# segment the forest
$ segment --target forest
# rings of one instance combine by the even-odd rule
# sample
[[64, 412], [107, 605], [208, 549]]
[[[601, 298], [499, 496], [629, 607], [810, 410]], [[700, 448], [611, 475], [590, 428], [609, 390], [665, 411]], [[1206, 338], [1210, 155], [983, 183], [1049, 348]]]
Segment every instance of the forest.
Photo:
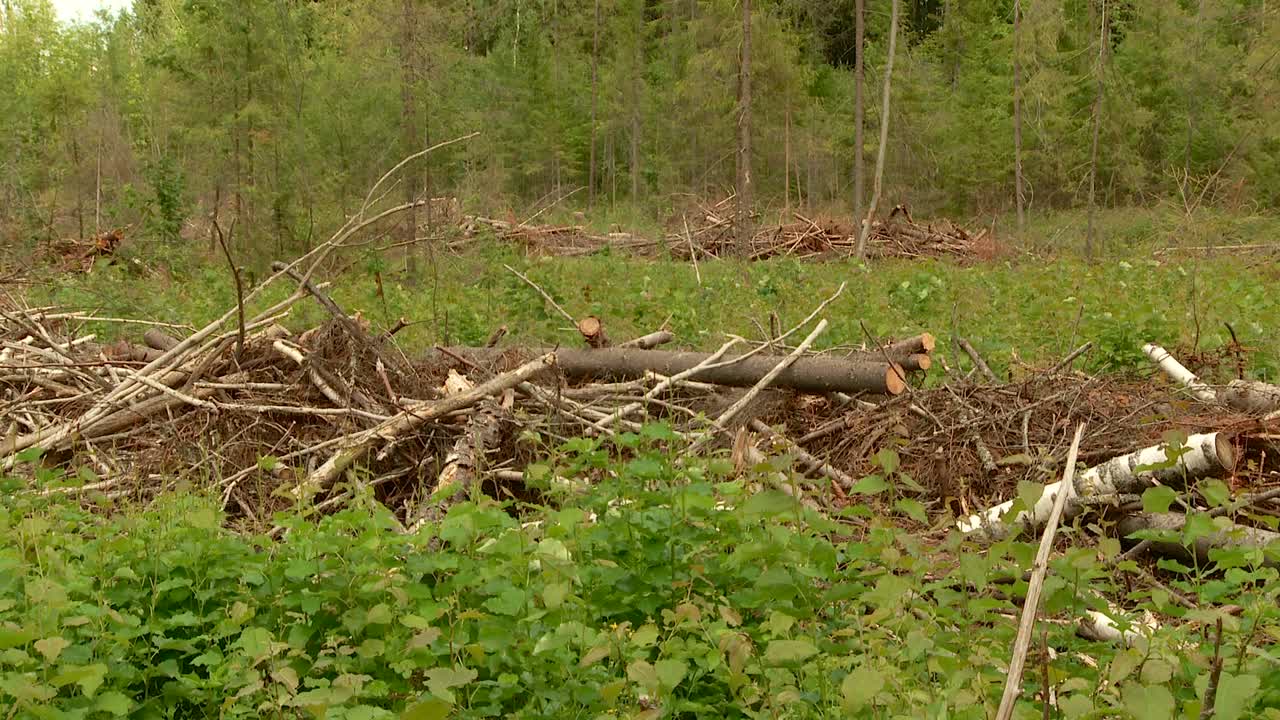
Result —
[[71, 0], [0, 0], [0, 719], [316, 718], [325, 720], [559, 718], [1280, 720], [1280, 4], [1258, 0], [140, 0], [73, 18]]
[[[89, 236], [110, 226], [130, 225], [135, 236], [176, 243], [190, 220], [235, 216], [244, 248], [304, 248], [322, 228], [353, 212], [367, 187], [392, 163], [418, 149], [475, 132], [478, 137], [426, 157], [405, 180], [403, 193], [454, 197], [476, 211], [523, 210], [549, 200], [621, 219], [664, 218], [692, 197], [718, 199], [736, 188], [740, 117], [747, 111], [754, 209], [798, 207], [861, 217], [869, 201], [871, 168], [880, 147], [881, 92], [887, 63], [892, 3], [863, 0], [681, 1], [266, 2], [261, 0], [137, 0], [132, 11], [72, 25], [59, 24], [48, 1], [8, 0], [0, 8], [1, 219], [7, 244], [42, 236]], [[884, 197], [924, 215], [996, 216], [1016, 210], [1015, 166], [1021, 166], [1023, 206], [1032, 213], [1082, 207], [1219, 206], [1243, 212], [1274, 209], [1280, 200], [1280, 15], [1263, 0], [1172, 2], [1161, 0], [918, 0], [901, 3], [884, 155]], [[751, 92], [745, 104], [739, 96], [739, 69], [748, 54]]]

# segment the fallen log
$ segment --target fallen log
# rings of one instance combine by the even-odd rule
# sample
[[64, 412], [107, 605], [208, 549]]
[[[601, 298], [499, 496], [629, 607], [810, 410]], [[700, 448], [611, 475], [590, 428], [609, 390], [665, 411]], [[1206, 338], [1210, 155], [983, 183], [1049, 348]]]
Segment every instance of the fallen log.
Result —
[[[800, 357], [772, 381], [773, 386], [811, 393], [846, 392], [868, 392], [895, 396], [905, 390], [901, 366], [886, 363], [856, 362], [817, 356]], [[709, 357], [706, 353], [642, 350], [617, 348], [586, 351], [567, 350], [558, 354], [558, 364], [567, 377], [584, 380], [597, 378], [628, 379], [642, 377], [649, 372], [672, 376], [695, 367]], [[759, 354], [738, 359], [731, 356], [690, 376], [688, 380], [738, 387], [752, 387], [774, 369], [782, 359], [777, 356]]]
[[1194, 397], [1202, 402], [1212, 403], [1217, 401], [1217, 396], [1214, 390], [1203, 382], [1162, 347], [1153, 343], [1147, 343], [1142, 347], [1144, 354], [1172, 379], [1187, 388]]
[[[1178, 540], [1152, 540], [1151, 545], [1152, 550], [1162, 555], [1187, 562], [1210, 563], [1210, 551], [1217, 549], [1240, 548], [1262, 551], [1262, 565], [1269, 567], [1280, 567], [1280, 533], [1228, 522], [1219, 518], [1214, 521], [1216, 529], [1213, 533], [1195, 538], [1189, 547]], [[1186, 516], [1176, 513], [1142, 513], [1124, 517], [1116, 525], [1121, 537], [1128, 537], [1140, 531], [1161, 531], [1171, 533], [1181, 533], [1187, 524]]]
[[[1184, 452], [1174, 464], [1169, 462], [1169, 446], [1162, 444], [1117, 457], [1085, 470], [1067, 489], [1065, 517], [1069, 519], [1080, 513], [1085, 504], [1082, 499], [1120, 493], [1139, 493], [1156, 483], [1180, 487], [1191, 481], [1229, 471], [1235, 466], [1235, 454], [1228, 437], [1220, 432], [1189, 436]], [[1004, 518], [1015, 502], [1009, 501], [958, 521], [957, 526], [963, 533], [979, 533], [988, 539], [997, 540], [1025, 526], [1038, 527], [1048, 519], [1058, 493], [1062, 488], [1061, 482], [1048, 484], [1032, 509], [1020, 511], [1011, 521]]]
[[1219, 399], [1232, 408], [1246, 412], [1264, 414], [1273, 413], [1280, 410], [1280, 386], [1254, 381], [1234, 380], [1227, 387], [1218, 393]]
[[625, 348], [653, 349], [659, 346], [673, 341], [675, 336], [672, 332], [665, 330], [660, 330], [629, 340], [619, 343], [618, 347]]

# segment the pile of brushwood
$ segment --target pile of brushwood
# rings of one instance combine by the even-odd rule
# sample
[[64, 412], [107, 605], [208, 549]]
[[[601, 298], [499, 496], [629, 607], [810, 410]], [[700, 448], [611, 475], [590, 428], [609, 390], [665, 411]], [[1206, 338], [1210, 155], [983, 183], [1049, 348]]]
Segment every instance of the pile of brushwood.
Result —
[[[658, 349], [675, 338], [664, 331], [614, 344], [599, 317], [581, 318], [582, 348], [505, 346], [501, 327], [485, 347], [441, 347], [412, 359], [395, 345], [397, 326], [379, 330], [345, 312], [295, 265], [277, 264], [274, 278], [293, 283], [297, 291], [274, 306], [247, 317], [236, 308], [194, 334], [146, 321], [110, 319], [58, 308], [13, 308], [0, 311], [0, 400], [5, 424], [0, 456], [7, 471], [42, 452], [44, 463], [85, 465], [93, 471], [33, 492], [118, 496], [152, 494], [180, 482], [215, 484], [234, 523], [262, 530], [273, 512], [303, 501], [322, 511], [341, 505], [357, 483], [372, 487], [408, 529], [433, 520], [470, 492], [527, 495], [525, 467], [546, 449], [520, 439], [608, 438], [660, 420], [692, 451], [724, 449], [741, 470], [780, 456], [794, 462], [793, 472], [752, 474], [825, 513], [888, 484], [922, 508], [914, 521], [923, 532], [949, 516], [974, 537], [996, 538], [1043, 522], [1056, 493], [1045, 492], [1036, 506], [997, 501], [1016, 495], [1021, 481], [1049, 483], [1065, 458], [1066, 436], [1081, 421], [1089, 428], [1080, 457], [1086, 467], [1070, 490], [1067, 517], [1089, 512], [1120, 519], [1120, 530], [1177, 527], [1180, 515], [1140, 513], [1144, 489], [1168, 485], [1193, 507], [1197, 479], [1220, 478], [1242, 495], [1244, 539], [1260, 547], [1275, 535], [1247, 518], [1280, 515], [1271, 486], [1280, 484], [1280, 387], [1239, 381], [1217, 388], [1204, 383], [1157, 345], [1145, 349], [1165, 373], [1157, 378], [1106, 379], [1071, 370], [1088, 343], [1051, 368], [1024, 368], [1015, 382], [997, 378], [971, 343], [957, 339], [975, 368], [965, 376], [940, 361], [942, 383], [919, 380], [939, 358], [931, 334], [819, 353], [809, 351], [828, 325], [821, 315], [843, 286], [796, 326], [757, 343], [734, 337], [710, 354]], [[88, 322], [140, 322], [138, 341], [103, 344], [79, 329]], [[331, 315], [326, 324], [300, 331], [287, 328], [289, 308], [310, 295]], [[1241, 541], [1226, 526], [1203, 546]]]
[[[850, 223], [824, 219], [817, 221], [795, 212], [793, 222], [775, 225], [759, 224], [745, 249], [737, 246], [731, 198], [711, 206], [701, 206], [694, 217], [683, 216], [663, 238], [647, 238], [624, 232], [596, 233], [581, 225], [540, 225], [467, 215], [462, 222], [462, 245], [474, 239], [483, 231], [520, 246], [531, 255], [560, 256], [588, 255], [605, 250], [648, 256], [666, 253], [675, 258], [695, 261], [746, 254], [752, 261], [782, 256], [803, 259], [854, 256], [858, 239], [857, 227]], [[914, 222], [905, 206], [897, 206], [882, 220], [873, 220], [866, 244], [866, 256], [874, 258], [894, 257], [901, 258], [944, 257], [955, 259], [985, 258], [995, 253], [995, 245], [986, 228], [971, 232], [947, 220], [935, 224]]]

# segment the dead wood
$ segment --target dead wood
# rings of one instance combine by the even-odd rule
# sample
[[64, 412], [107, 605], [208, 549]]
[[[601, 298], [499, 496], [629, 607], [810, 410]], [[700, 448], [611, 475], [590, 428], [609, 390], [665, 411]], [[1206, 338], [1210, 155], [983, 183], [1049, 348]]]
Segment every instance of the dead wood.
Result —
[[1187, 520], [1186, 516], [1178, 513], [1137, 513], [1118, 520], [1117, 531], [1121, 537], [1129, 537], [1140, 531], [1157, 531], [1174, 537], [1166, 540], [1152, 539], [1150, 548], [1154, 551], [1165, 556], [1202, 564], [1211, 563], [1211, 551], [1232, 548], [1262, 551], [1262, 564], [1268, 567], [1280, 567], [1280, 533], [1273, 531], [1221, 521], [1215, 521], [1215, 531], [1209, 535], [1196, 537], [1188, 549], [1179, 536], [1185, 528]]
[[652, 349], [659, 346], [673, 341], [675, 337], [672, 332], [665, 330], [660, 330], [629, 340], [619, 343], [617, 347], [626, 348]]
[[[870, 392], [889, 395], [899, 395], [906, 386], [900, 378], [901, 368], [882, 363], [859, 363], [818, 356], [799, 357], [775, 378], [774, 386], [812, 393], [842, 392]], [[629, 379], [641, 377], [650, 372], [673, 376], [697, 366], [709, 357], [706, 353], [611, 348], [594, 351], [565, 350], [559, 353], [559, 365], [565, 376], [576, 380], [601, 379]], [[703, 368], [689, 378], [695, 381], [748, 388], [760, 381], [778, 364], [780, 358], [761, 355], [748, 357], [727, 357], [720, 365]]]
[[1233, 380], [1226, 388], [1218, 392], [1218, 399], [1231, 407], [1248, 413], [1265, 414], [1280, 411], [1280, 385], [1274, 385], [1255, 381]]
[[576, 324], [577, 329], [582, 336], [585, 343], [591, 348], [601, 348], [608, 347], [610, 343], [604, 329], [603, 322], [597, 317], [592, 315], [579, 320]]

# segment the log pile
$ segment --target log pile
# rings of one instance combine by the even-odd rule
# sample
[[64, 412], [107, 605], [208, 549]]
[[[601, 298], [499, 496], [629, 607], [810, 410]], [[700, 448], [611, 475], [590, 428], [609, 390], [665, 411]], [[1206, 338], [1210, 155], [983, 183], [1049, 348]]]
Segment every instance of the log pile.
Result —
[[[529, 255], [576, 256], [608, 251], [651, 257], [666, 253], [679, 259], [694, 260], [736, 256], [733, 204], [726, 201], [702, 209], [694, 219], [685, 217], [659, 240], [622, 232], [598, 233], [580, 225], [534, 225], [468, 215], [460, 225], [465, 243], [484, 231], [523, 248]], [[873, 221], [867, 252], [871, 258], [908, 258], [943, 257], [967, 259], [991, 255], [994, 246], [986, 228], [971, 232], [946, 219], [938, 223], [916, 223], [901, 205], [885, 219]], [[829, 220], [813, 220], [796, 212], [793, 223], [760, 226], [754, 234], [747, 252], [752, 261], [784, 256], [802, 259], [851, 257], [857, 244], [857, 228], [853, 224]]]

